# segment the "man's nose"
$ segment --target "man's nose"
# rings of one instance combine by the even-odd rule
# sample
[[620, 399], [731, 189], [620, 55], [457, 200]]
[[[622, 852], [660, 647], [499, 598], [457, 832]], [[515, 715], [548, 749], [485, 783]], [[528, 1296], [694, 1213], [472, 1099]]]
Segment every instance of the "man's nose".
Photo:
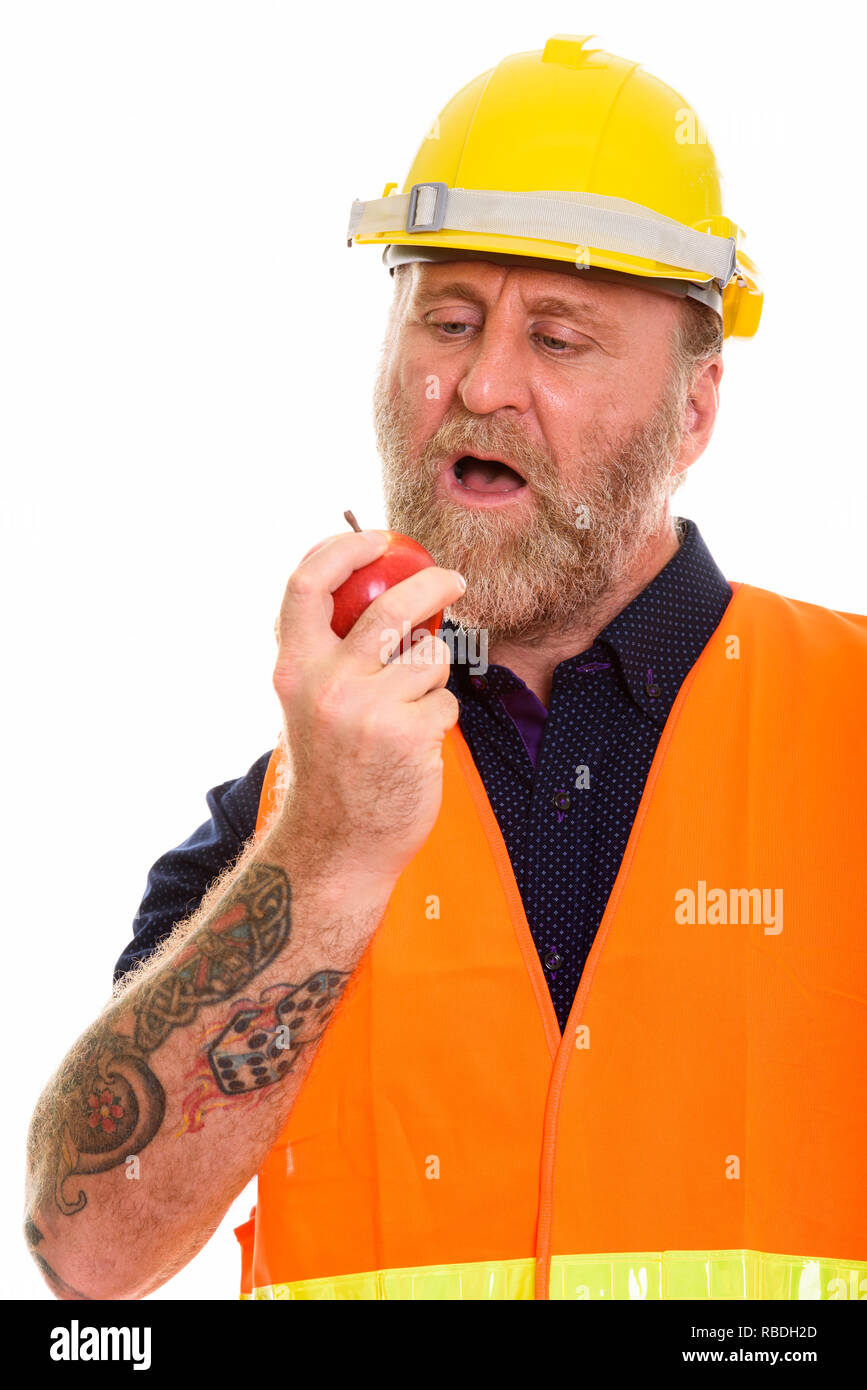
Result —
[[458, 394], [465, 408], [476, 415], [486, 415], [498, 410], [510, 407], [523, 414], [530, 408], [532, 396], [530, 380], [530, 365], [527, 359], [528, 345], [520, 341], [513, 330], [505, 325], [496, 326], [488, 322], [470, 351], [465, 371], [457, 386]]

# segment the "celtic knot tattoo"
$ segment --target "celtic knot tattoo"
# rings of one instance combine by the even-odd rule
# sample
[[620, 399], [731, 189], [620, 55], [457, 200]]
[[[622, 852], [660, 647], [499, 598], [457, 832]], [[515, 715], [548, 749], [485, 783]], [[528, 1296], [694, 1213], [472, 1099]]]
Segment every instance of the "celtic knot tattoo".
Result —
[[142, 1052], [150, 1052], [160, 1045], [173, 1028], [190, 1024], [204, 1005], [218, 1003], [233, 996], [273, 960], [285, 943], [284, 924], [288, 924], [289, 884], [284, 874], [277, 882], [272, 867], [255, 863], [247, 873], [243, 900], [235, 902], [212, 924], [197, 933], [195, 942], [176, 959], [172, 973], [158, 977], [136, 1008], [135, 1044]]

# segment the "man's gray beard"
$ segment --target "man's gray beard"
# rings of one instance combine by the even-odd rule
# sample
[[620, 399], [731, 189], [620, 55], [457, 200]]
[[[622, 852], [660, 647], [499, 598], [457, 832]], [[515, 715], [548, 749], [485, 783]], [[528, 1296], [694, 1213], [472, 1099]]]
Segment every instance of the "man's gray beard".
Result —
[[[566, 484], [553, 457], [527, 438], [523, 428], [513, 419], [474, 415], [459, 405], [448, 414], [411, 464], [407, 421], [399, 400], [389, 398], [381, 371], [374, 392], [374, 414], [389, 528], [410, 536], [426, 548], [440, 566], [459, 570], [467, 580], [467, 591], [445, 614], [466, 629], [486, 629], [488, 643], [563, 634], [592, 622], [610, 594], [627, 580], [639, 554], [662, 526], [669, 494], [671, 469], [682, 439], [687, 394], [679, 376], [672, 377], [651, 419], [611, 445], [595, 428], [582, 452], [579, 479]], [[534, 495], [518, 522], [518, 508], [469, 507], [436, 493], [441, 459], [455, 452], [512, 457]]]

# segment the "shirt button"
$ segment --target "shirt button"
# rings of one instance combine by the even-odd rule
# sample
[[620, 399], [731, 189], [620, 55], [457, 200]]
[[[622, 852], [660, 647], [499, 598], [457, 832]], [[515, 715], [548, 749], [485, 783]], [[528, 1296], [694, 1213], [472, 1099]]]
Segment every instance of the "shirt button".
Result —
[[487, 679], [483, 676], [472, 676], [470, 679], [472, 685], [476, 690], [483, 691], [487, 688]]
[[561, 967], [563, 963], [561, 956], [552, 948], [547, 951], [544, 960], [545, 968], [551, 971], [555, 971]]
[[552, 799], [552, 803], [557, 810], [564, 811], [570, 807], [570, 798], [565, 789], [560, 789], [554, 792]]

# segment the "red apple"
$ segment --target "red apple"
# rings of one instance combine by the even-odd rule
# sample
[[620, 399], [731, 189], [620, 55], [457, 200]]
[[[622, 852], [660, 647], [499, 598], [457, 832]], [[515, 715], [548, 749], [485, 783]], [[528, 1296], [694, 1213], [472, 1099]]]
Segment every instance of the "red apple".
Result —
[[[346, 636], [356, 621], [374, 599], [397, 583], [422, 569], [437, 564], [426, 549], [410, 537], [397, 532], [385, 531], [389, 547], [373, 562], [356, 570], [333, 593], [334, 610], [331, 622], [332, 629], [341, 639]], [[401, 649], [405, 651], [415, 633], [426, 630], [435, 635], [441, 627], [443, 614], [441, 610], [420, 624], [402, 640]], [[307, 552], [307, 556], [318, 549], [318, 545]]]

